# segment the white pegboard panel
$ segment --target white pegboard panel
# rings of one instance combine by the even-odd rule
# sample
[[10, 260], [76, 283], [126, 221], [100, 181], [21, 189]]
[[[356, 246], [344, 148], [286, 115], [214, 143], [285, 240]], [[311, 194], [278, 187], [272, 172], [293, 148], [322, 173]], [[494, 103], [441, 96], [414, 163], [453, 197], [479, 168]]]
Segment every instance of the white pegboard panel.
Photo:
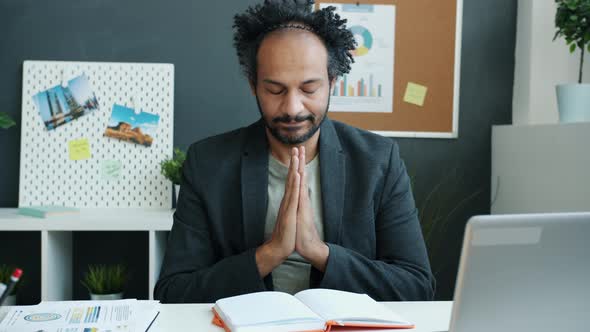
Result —
[[[22, 121], [19, 196], [19, 206], [38, 205], [62, 205], [83, 208], [168, 208], [172, 205], [172, 184], [161, 175], [159, 162], [172, 156], [173, 145], [174, 68], [173, 64], [116, 63], [40, 61], [25, 61], [23, 67]], [[32, 97], [36, 94], [82, 74], [85, 74], [98, 100], [100, 108], [69, 123], [47, 131]], [[132, 107], [133, 96], [137, 97], [143, 111], [159, 115], [160, 119], [151, 148], [103, 136], [111, 115], [113, 103]], [[90, 146], [91, 158], [86, 160], [69, 160], [68, 141], [87, 137]], [[103, 160], [119, 160], [122, 164], [121, 176], [115, 180], [102, 179], [101, 164]]]

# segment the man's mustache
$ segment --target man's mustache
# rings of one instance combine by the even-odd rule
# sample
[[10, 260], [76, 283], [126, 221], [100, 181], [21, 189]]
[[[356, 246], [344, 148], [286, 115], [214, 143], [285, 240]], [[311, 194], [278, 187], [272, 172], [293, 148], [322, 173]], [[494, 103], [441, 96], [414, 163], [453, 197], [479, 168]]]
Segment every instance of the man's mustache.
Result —
[[309, 121], [314, 122], [315, 118], [315, 116], [311, 115], [301, 116], [297, 116], [293, 117], [288, 115], [282, 115], [284, 116], [273, 118], [272, 121], [274, 123], [280, 123], [278, 122], [287, 123], [296, 122], [298, 123], [306, 121]]

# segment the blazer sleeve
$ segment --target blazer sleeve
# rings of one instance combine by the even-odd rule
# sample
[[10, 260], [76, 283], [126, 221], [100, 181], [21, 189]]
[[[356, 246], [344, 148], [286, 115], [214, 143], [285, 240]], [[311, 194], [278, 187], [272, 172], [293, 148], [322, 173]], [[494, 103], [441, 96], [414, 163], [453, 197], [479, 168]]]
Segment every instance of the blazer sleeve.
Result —
[[411, 189], [410, 179], [399, 155], [397, 144], [393, 143], [391, 147], [388, 170], [385, 176], [383, 189], [375, 222], [376, 242], [376, 259], [371, 259], [355, 251], [329, 242], [329, 258], [323, 275], [315, 269], [316, 278], [320, 279], [318, 287], [339, 289], [359, 293], [366, 293], [375, 299], [381, 301], [419, 301], [432, 300], [434, 296], [435, 280], [432, 274]]
[[201, 195], [203, 191], [195, 177], [198, 173], [197, 158], [194, 144], [187, 153], [187, 158], [183, 167], [183, 176], [172, 228], [169, 236], [165, 254], [159, 278], [154, 290], [154, 297], [164, 303], [198, 302], [203, 303], [211, 303], [220, 298], [241, 294], [266, 290], [265, 283], [259, 274], [255, 259], [255, 248], [249, 249], [239, 254], [220, 259], [215, 251], [215, 244], [212, 239], [212, 230], [215, 226], [209, 218]]

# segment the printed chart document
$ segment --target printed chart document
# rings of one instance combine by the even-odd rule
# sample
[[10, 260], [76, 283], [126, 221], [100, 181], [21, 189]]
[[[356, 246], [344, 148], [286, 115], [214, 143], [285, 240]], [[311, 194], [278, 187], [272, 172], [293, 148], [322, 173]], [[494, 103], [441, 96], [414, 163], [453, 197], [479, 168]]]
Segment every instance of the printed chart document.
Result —
[[31, 306], [15, 306], [10, 309], [0, 324], [0, 332], [10, 332], [17, 331], [22, 332], [35, 331], [52, 332], [128, 332], [145, 331], [157, 315], [157, 301], [138, 301], [134, 299], [124, 299], [126, 300], [102, 301], [67, 301], [45, 302]]
[[389, 113], [393, 112], [394, 82], [394, 70], [396, 11], [396, 5], [378, 4], [325, 3], [320, 0], [319, 5], [321, 9], [331, 6], [336, 8], [335, 12], [347, 21], [347, 27], [353, 35], [357, 43], [355, 50], [351, 52], [354, 58], [354, 62], [351, 66], [351, 71], [339, 78], [334, 85], [331, 94], [330, 112], [366, 112]]
[[293, 296], [289, 294], [280, 292], [263, 292], [241, 295], [218, 300], [213, 308], [214, 314], [213, 324], [220, 326], [231, 332], [244, 332], [317, 331], [335, 330], [340, 327], [351, 328], [358, 327], [376, 329], [409, 329], [415, 326], [366, 295], [327, 289], [310, 289], [299, 292]]

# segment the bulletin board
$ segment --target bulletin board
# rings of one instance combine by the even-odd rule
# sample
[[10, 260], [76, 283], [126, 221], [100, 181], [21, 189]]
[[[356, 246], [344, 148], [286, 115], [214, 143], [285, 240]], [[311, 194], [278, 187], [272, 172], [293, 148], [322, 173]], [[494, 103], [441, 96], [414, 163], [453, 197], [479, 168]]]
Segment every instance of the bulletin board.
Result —
[[[172, 204], [172, 183], [161, 175], [159, 162], [172, 156], [173, 144], [174, 69], [173, 64], [75, 62], [48, 61], [25, 61], [23, 67], [21, 149], [20, 163], [19, 206], [42, 205], [56, 205], [83, 208], [169, 208]], [[88, 78], [99, 104], [99, 109], [48, 131], [33, 98], [36, 94], [82, 74]], [[153, 140], [150, 147], [104, 136], [114, 103], [159, 115], [159, 122], [153, 130]], [[83, 160], [71, 160], [70, 141], [82, 139], [88, 141], [90, 157]], [[105, 175], [105, 162], [115, 162], [120, 166], [115, 174]]]
[[[357, 127], [372, 131], [386, 136], [438, 138], [458, 138], [460, 60], [461, 48], [462, 0], [366, 0], [362, 1], [340, 0], [321, 0], [315, 5], [334, 3], [339, 4], [384, 5], [395, 5], [395, 38], [393, 101], [393, 108], [391, 112], [384, 113], [356, 112], [331, 112], [330, 117]], [[416, 84], [428, 88], [422, 106], [403, 101], [409, 83]]]

